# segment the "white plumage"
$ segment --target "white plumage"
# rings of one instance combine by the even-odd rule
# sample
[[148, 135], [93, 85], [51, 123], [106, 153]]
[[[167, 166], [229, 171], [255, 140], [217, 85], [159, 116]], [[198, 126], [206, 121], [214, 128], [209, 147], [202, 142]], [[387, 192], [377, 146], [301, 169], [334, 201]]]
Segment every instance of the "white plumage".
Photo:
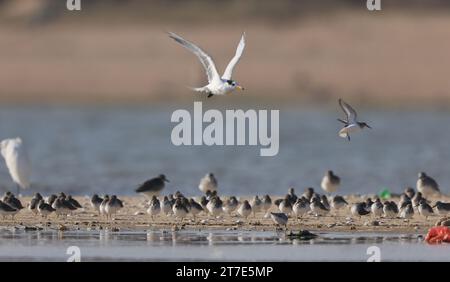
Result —
[[2, 155], [5, 160], [6, 164], [12, 179], [20, 188], [25, 189], [30, 187], [31, 166], [27, 150], [21, 138], [17, 137], [18, 138], [6, 139], [0, 142], [0, 146]]
[[208, 84], [204, 87], [194, 88], [193, 90], [207, 93], [209, 97], [213, 95], [224, 95], [229, 93], [236, 89], [244, 90], [243, 88], [231, 79], [233, 70], [242, 55], [245, 45], [245, 32], [242, 36], [239, 43], [234, 57], [232, 57], [221, 78], [217, 70], [214, 62], [210, 56], [198, 46], [191, 42], [174, 33], [169, 32], [169, 37], [173, 39], [187, 49], [196, 55], [202, 64], [206, 72], [208, 80]]

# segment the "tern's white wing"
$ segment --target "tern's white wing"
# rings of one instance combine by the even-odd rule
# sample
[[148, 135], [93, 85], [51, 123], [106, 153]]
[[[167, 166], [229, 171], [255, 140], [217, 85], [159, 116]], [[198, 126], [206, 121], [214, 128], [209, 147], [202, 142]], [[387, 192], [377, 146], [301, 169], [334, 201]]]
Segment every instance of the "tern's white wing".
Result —
[[339, 104], [346, 115], [347, 117], [347, 122], [352, 123], [356, 122], [357, 114], [355, 110], [348, 104], [341, 99], [339, 99]]
[[192, 52], [198, 57], [205, 69], [208, 77], [208, 82], [210, 83], [213, 81], [220, 81], [220, 77], [218, 73], [214, 63], [211, 57], [205, 52], [200, 48], [194, 44], [188, 41], [174, 33], [170, 32], [169, 33], [169, 37], [173, 39], [187, 49]]
[[235, 55], [231, 60], [225, 70], [223, 74], [222, 78], [227, 80], [231, 79], [232, 75], [233, 69], [238, 62], [241, 56], [245, 47], [245, 32], [242, 36], [237, 48], [236, 51]]

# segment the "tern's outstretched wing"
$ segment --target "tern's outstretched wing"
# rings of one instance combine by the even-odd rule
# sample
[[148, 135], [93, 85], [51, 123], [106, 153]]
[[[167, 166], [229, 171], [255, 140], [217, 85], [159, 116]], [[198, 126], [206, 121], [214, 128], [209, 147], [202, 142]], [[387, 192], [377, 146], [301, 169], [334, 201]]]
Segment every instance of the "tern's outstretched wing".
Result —
[[235, 55], [231, 60], [225, 70], [222, 76], [222, 79], [226, 79], [227, 80], [231, 79], [232, 75], [233, 69], [238, 62], [242, 54], [245, 47], [245, 32], [242, 36], [237, 48], [236, 51]]
[[347, 117], [347, 122], [352, 123], [356, 121], [357, 115], [356, 111], [348, 104], [341, 99], [339, 99], [339, 104], [342, 109], [346, 115]]
[[169, 33], [169, 37], [173, 39], [187, 49], [192, 52], [198, 57], [206, 71], [208, 78], [208, 82], [210, 83], [215, 80], [220, 81], [220, 77], [215, 66], [214, 62], [210, 56], [200, 48], [194, 44], [188, 41], [174, 33], [170, 32]]

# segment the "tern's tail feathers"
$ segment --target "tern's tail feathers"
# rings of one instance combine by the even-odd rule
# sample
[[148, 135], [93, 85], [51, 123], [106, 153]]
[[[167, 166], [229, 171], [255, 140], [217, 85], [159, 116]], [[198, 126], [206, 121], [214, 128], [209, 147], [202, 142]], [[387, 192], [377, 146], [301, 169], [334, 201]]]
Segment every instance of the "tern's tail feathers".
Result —
[[197, 87], [199, 88], [195, 87], [189, 87], [192, 91], [201, 92], [208, 92], [210, 91], [206, 88], [208, 87]]

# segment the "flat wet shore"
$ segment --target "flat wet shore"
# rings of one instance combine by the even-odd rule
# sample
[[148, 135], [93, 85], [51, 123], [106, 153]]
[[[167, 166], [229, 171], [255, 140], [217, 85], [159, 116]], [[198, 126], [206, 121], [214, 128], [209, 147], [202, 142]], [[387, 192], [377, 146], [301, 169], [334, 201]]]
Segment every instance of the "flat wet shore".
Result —
[[[54, 213], [45, 219], [25, 208], [18, 213], [14, 219], [6, 218], [0, 220], [0, 228], [8, 230], [24, 230], [28, 231], [43, 230], [72, 231], [93, 231], [97, 230], [124, 231], [143, 231], [164, 229], [173, 231], [182, 230], [218, 230], [267, 231], [274, 231], [277, 227], [271, 219], [262, 212], [257, 213], [256, 216], [250, 215], [247, 220], [235, 214], [229, 215], [224, 213], [217, 218], [203, 212], [194, 218], [190, 215], [183, 219], [177, 218], [160, 214], [152, 219], [146, 212], [147, 199], [140, 196], [119, 197], [123, 200], [124, 206], [111, 220], [99, 215], [91, 205], [88, 197], [74, 197], [84, 206], [65, 218], [58, 218]], [[374, 217], [370, 215], [359, 217], [352, 216], [348, 207], [337, 211], [331, 210], [329, 214], [324, 216], [306, 215], [301, 218], [290, 217], [287, 226], [287, 231], [307, 230], [321, 232], [347, 232], [356, 234], [360, 232], [379, 232], [413, 234], [420, 234], [425, 235], [430, 227], [434, 226], [443, 216], [435, 215], [427, 218], [415, 213], [412, 219], [408, 220], [397, 218]], [[350, 204], [364, 199], [364, 197], [354, 196], [348, 196], [347, 200]], [[31, 197], [21, 197], [20, 199], [25, 207], [30, 201]], [[273, 205], [269, 211], [278, 212], [277, 206]], [[441, 201], [449, 201], [449, 197], [441, 196]], [[251, 197], [240, 197], [241, 201]], [[273, 195], [272, 199], [282, 198]]]

